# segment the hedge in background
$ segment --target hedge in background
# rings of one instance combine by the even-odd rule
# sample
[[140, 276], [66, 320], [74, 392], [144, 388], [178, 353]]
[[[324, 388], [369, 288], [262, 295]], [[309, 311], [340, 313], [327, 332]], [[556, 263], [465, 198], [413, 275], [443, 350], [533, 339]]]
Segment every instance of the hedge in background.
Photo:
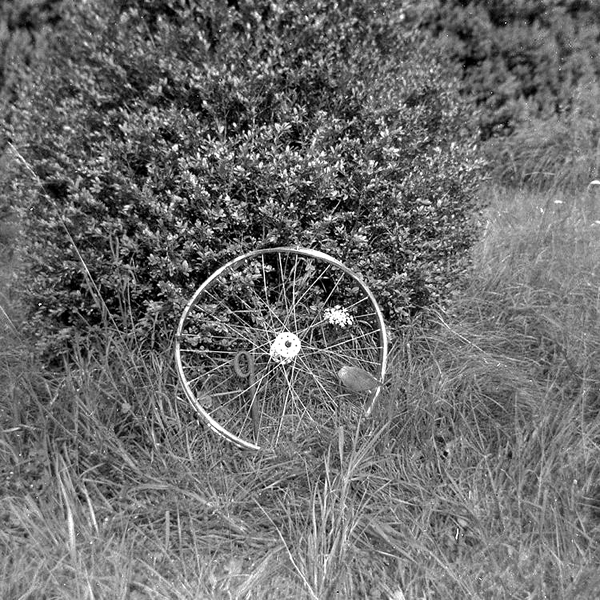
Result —
[[469, 264], [469, 251], [476, 235], [473, 215], [479, 208], [475, 193], [479, 169], [468, 115], [447, 72], [427, 50], [427, 41], [403, 32], [401, 2], [358, 0], [336, 4], [322, 0], [295, 1], [179, 2], [172, 0], [109, 2], [85, 2], [66, 16], [66, 27], [30, 83], [13, 115], [15, 146], [30, 167], [19, 169], [9, 184], [23, 216], [21, 292], [31, 311], [27, 322], [44, 346], [65, 344], [76, 335], [86, 335], [108, 322], [143, 339], [157, 332], [157, 323], [173, 326], [191, 292], [222, 262], [258, 246], [299, 245], [320, 249], [342, 259], [366, 278], [382, 305], [390, 325], [397, 326], [422, 307], [448, 301]]
[[578, 109], [577, 98], [600, 78], [600, 3], [595, 0], [448, 0], [433, 0], [423, 4], [416, 3], [410, 13], [413, 23], [425, 29], [439, 39], [450, 62], [458, 67], [462, 80], [461, 89], [479, 108], [483, 139], [498, 135], [509, 135], [531, 119], [548, 119]]
[[434, 35], [461, 81], [461, 94], [474, 104], [483, 139], [490, 141], [483, 145], [490, 160], [491, 176], [501, 184], [546, 190], [553, 189], [581, 192], [591, 180], [600, 177], [600, 142], [598, 120], [600, 99], [600, 3], [590, 0], [432, 0], [426, 3], [412, 3], [407, 12], [410, 22]]

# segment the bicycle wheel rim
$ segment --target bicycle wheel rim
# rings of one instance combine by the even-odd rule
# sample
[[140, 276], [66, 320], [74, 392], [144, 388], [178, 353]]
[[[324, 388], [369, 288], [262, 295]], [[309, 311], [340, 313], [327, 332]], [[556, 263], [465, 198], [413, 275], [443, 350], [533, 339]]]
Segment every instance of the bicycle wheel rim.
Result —
[[[234, 430], [213, 410], [204, 402], [211, 394], [199, 392], [201, 375], [195, 380], [185, 362], [197, 357], [189, 347], [189, 319], [199, 313], [206, 322], [216, 318], [217, 328], [229, 328], [229, 334], [245, 336], [248, 328], [239, 324], [254, 318], [250, 307], [256, 298], [246, 305], [235, 295], [237, 312], [226, 305], [228, 301], [216, 297], [216, 293], [227, 294], [227, 285], [221, 288], [223, 279], [231, 288], [234, 277], [244, 281], [244, 268], [262, 265], [262, 273], [257, 274], [255, 280], [248, 279], [251, 293], [281, 300], [288, 312], [275, 313], [261, 296], [259, 305], [268, 313], [261, 328], [254, 328], [248, 336], [259, 338], [251, 349], [260, 357], [260, 378], [254, 388], [266, 394], [265, 388], [278, 377], [281, 385], [292, 388], [297, 385], [323, 392], [330, 400], [332, 396], [332, 373], [342, 365], [353, 360], [352, 353], [361, 354], [360, 342], [367, 339], [370, 345], [368, 369], [379, 382], [383, 382], [387, 363], [388, 345], [383, 316], [373, 294], [365, 282], [339, 260], [319, 251], [303, 248], [276, 247], [267, 249], [256, 250], [235, 258], [219, 268], [198, 288], [185, 307], [177, 329], [175, 348], [177, 371], [186, 396], [203, 421], [217, 434], [242, 448], [258, 450], [262, 447], [258, 440]], [[368, 314], [371, 331], [357, 336], [357, 342], [349, 332], [337, 337], [336, 344], [328, 345], [320, 338], [329, 335], [330, 323], [323, 324], [323, 319], [296, 313], [318, 310], [311, 303], [318, 292], [325, 296], [325, 273], [330, 279], [334, 274], [338, 282], [344, 281], [344, 290], [357, 296], [368, 310], [361, 313]], [[250, 344], [239, 346], [231, 342], [231, 346], [220, 350], [225, 359], [219, 359], [228, 365], [228, 375], [220, 375], [225, 370], [215, 366], [204, 372], [216, 379], [217, 373], [221, 378], [216, 395], [225, 398], [234, 393], [227, 388], [235, 378], [234, 363], [242, 352], [245, 358]], [[278, 355], [274, 348], [278, 339], [283, 336], [285, 343], [295, 342], [294, 336], [302, 346], [302, 352], [289, 360]], [[203, 325], [198, 325], [197, 337], [210, 337], [222, 346], [229, 340]], [[381, 390], [381, 384], [370, 391], [364, 405], [363, 412], [369, 415]], [[201, 305], [208, 301], [228, 313], [226, 319], [220, 321]], [[311, 287], [304, 289], [295, 277], [301, 272], [304, 280], [309, 281], [311, 269], [315, 269], [318, 264], [320, 271]], [[280, 390], [280, 403], [298, 402], [298, 390]], [[313, 367], [317, 358], [327, 367], [327, 383], [316, 376]], [[294, 281], [280, 280], [263, 272], [277, 270], [283, 271], [282, 277], [293, 272]], [[196, 351], [215, 364], [216, 350]], [[331, 291], [325, 300], [332, 304], [338, 297]], [[248, 394], [249, 384], [245, 390], [241, 390], [236, 399]], [[358, 312], [358, 301], [351, 308]], [[356, 366], [363, 366], [359, 359], [355, 359]], [[274, 291], [267, 288], [274, 282]], [[332, 306], [331, 311], [342, 311]], [[235, 327], [230, 324], [237, 319]]]

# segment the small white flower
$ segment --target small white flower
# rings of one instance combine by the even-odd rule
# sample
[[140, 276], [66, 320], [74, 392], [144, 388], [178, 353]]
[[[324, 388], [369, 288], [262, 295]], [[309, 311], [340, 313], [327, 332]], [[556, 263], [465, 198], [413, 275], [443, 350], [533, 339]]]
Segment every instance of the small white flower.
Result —
[[324, 317], [330, 325], [338, 326], [344, 328], [353, 324], [354, 320], [352, 316], [347, 309], [338, 305], [336, 305], [332, 308], [327, 307], [324, 311]]

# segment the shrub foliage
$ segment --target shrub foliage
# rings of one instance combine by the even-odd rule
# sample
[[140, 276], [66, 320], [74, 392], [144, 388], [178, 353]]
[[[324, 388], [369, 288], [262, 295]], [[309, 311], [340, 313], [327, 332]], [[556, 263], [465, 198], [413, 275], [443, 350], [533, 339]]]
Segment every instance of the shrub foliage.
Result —
[[320, 249], [341, 259], [364, 276], [380, 301], [391, 326], [397, 326], [421, 307], [449, 300], [469, 262], [469, 250], [477, 233], [472, 216], [478, 207], [475, 191], [479, 168], [467, 115], [452, 81], [428, 49], [427, 41], [403, 31], [403, 12], [394, 0], [357, 0], [332, 4], [323, 0], [269, 2], [261, 0], [220, 1], [130, 0], [123, 2], [87, 2], [71, 8], [58, 35], [25, 88], [13, 115], [13, 137], [23, 165], [7, 184], [22, 213], [22, 293], [30, 308], [29, 323], [44, 344], [67, 341], [110, 321], [122, 330], [144, 335], [156, 330], [157, 321], [173, 325], [186, 298], [214, 269], [228, 259], [259, 246], [300, 245]]
[[[4, 124], [9, 118], [9, 106], [16, 100], [18, 83], [26, 74], [30, 61], [36, 50], [44, 47], [44, 41], [48, 31], [60, 21], [60, 7], [62, 0], [4, 0], [0, 4], [0, 123]], [[11, 253], [14, 244], [15, 228], [13, 223], [14, 217], [10, 195], [0, 194], [0, 261], [6, 262]], [[0, 128], [0, 179], [8, 167], [5, 152], [8, 140], [4, 126]]]
[[458, 68], [462, 78], [462, 92], [470, 97], [479, 108], [481, 129], [484, 139], [500, 134], [510, 134], [530, 119], [546, 120], [578, 108], [577, 100], [581, 93], [593, 85], [600, 75], [600, 4], [594, 0], [459, 0], [433, 0], [422, 5], [416, 4], [411, 13], [413, 20], [440, 40], [450, 62]]
[[0, 95], [11, 95], [12, 80], [28, 63], [36, 47], [42, 42], [47, 29], [57, 24], [60, 20], [61, 4], [64, 0], [4, 0], [0, 5]]

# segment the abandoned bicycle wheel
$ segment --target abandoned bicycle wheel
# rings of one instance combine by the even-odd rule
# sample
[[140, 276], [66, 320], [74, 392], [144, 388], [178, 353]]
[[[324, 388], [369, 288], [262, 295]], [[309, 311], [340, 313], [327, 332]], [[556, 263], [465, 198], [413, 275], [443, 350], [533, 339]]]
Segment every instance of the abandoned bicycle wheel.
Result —
[[175, 349], [177, 368], [186, 396], [200, 416], [215, 432], [241, 447], [250, 449], [273, 448], [283, 443], [298, 443], [317, 428], [337, 424], [346, 405], [368, 415], [380, 393], [385, 373], [388, 348], [384, 319], [374, 296], [363, 281], [341, 262], [321, 252], [308, 249], [272, 248], [254, 251], [234, 259], [217, 270], [200, 286], [184, 309], [177, 331]]

